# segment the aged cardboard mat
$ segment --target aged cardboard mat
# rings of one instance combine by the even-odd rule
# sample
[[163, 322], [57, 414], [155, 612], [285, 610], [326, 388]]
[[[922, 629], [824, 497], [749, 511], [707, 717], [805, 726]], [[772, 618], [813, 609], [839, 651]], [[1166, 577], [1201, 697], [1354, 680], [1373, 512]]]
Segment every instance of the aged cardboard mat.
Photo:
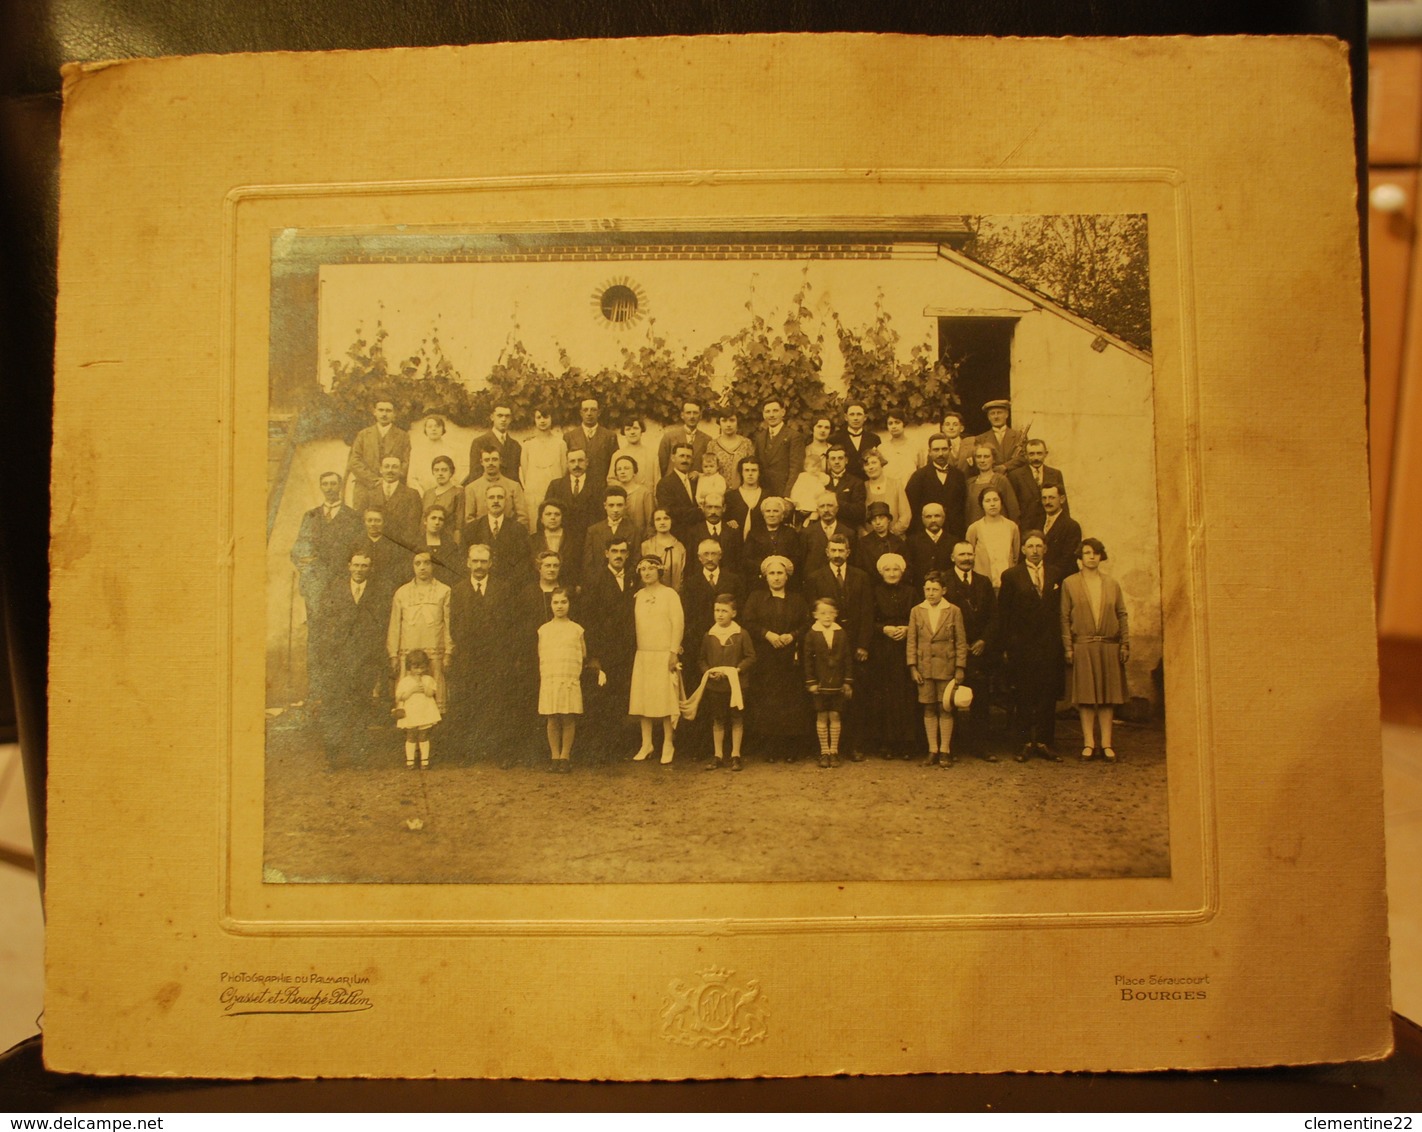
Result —
[[[46, 1060], [58, 1071], [201, 1076], [496, 1076], [622, 1079], [966, 1071], [1199, 1068], [1379, 1058], [1390, 1050], [1378, 717], [1369, 553], [1359, 255], [1347, 62], [1342, 45], [1317, 39], [999, 41], [765, 36], [165, 59], [76, 67], [66, 73], [53, 502]], [[905, 357], [919, 334], [940, 359], [967, 323], [1000, 346], [1000, 374], [953, 355], [965, 414], [999, 396], [1050, 445], [1086, 534], [1102, 534], [1134, 624], [1119, 765], [1082, 764], [1058, 720], [1059, 764], [857, 765], [769, 764], [749, 746], [745, 774], [704, 775], [683, 746], [674, 765], [576, 765], [556, 803], [539, 765], [441, 764], [452, 744], [437, 727], [431, 771], [405, 771], [391, 723], [381, 765], [332, 766], [316, 744], [292, 539], [328, 461], [343, 470], [351, 435], [302, 431], [351, 369], [354, 323], [381, 327], [408, 389], [431, 364], [430, 325], [471, 387], [516, 345], [556, 376], [558, 347], [589, 375], [631, 365], [654, 331], [685, 351], [723, 343], [709, 388], [734, 399], [746, 309], [767, 314], [798, 285], [827, 390], [846, 389], [843, 336], [889, 311]], [[1020, 234], [1031, 217], [1132, 217], [1149, 240], [1147, 345], [969, 255], [980, 220]], [[450, 412], [453, 451], [481, 431]], [[915, 446], [932, 431], [927, 410], [910, 422]], [[607, 818], [648, 797], [653, 816]], [[874, 789], [856, 817], [833, 804]]]

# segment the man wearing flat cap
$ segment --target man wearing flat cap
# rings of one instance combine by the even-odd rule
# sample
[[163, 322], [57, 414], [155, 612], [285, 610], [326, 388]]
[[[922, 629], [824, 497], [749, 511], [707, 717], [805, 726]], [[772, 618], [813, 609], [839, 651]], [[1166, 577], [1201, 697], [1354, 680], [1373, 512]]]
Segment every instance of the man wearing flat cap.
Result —
[[982, 406], [990, 425], [988, 430], [974, 438], [974, 447], [985, 445], [993, 450], [993, 471], [1006, 476], [1026, 463], [1024, 447], [1026, 440], [1024, 433], [1008, 426], [1011, 407], [1010, 399], [996, 399], [987, 402]]

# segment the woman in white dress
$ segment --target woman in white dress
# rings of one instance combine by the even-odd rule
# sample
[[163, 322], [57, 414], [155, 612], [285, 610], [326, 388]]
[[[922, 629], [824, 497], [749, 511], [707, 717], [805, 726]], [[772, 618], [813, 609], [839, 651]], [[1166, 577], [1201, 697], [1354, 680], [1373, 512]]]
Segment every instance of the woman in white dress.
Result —
[[553, 429], [553, 416], [547, 408], [539, 407], [534, 410], [535, 432], [522, 445], [521, 463], [517, 473], [522, 482], [531, 513], [536, 513], [546, 496], [549, 485], [567, 473], [567, 450], [564, 438]]
[[984, 515], [968, 526], [965, 540], [974, 547], [975, 554], [974, 571], [990, 578], [995, 592], [1000, 586], [1002, 573], [1017, 563], [1020, 547], [1020, 532], [1017, 524], [1002, 515], [1003, 503], [1001, 495], [997, 489], [989, 487], [979, 496]]
[[640, 718], [641, 745], [633, 761], [645, 761], [654, 749], [654, 724], [658, 719], [662, 722], [663, 742], [660, 761], [663, 765], [672, 763], [674, 754], [674, 725], [679, 712], [681, 695], [680, 656], [684, 631], [684, 615], [681, 601], [676, 592], [662, 582], [663, 564], [657, 556], [647, 555], [638, 560], [637, 571], [642, 587], [635, 595], [634, 615], [636, 646], [630, 685], [629, 715]]

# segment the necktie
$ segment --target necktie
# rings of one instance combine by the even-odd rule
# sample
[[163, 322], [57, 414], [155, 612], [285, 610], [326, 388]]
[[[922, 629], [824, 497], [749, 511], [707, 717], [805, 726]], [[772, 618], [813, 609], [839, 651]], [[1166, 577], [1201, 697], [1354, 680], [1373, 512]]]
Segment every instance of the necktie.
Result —
[[1039, 568], [1033, 567], [1031, 570], [1034, 586], [1038, 595], [1041, 596], [1043, 589], [1041, 576]]
[[971, 577], [970, 572], [963, 572], [961, 575], [962, 580], [965, 585], [971, 585]]
[[573, 478], [573, 488], [572, 493], [575, 498], [579, 495], [582, 489], [582, 478], [580, 475]]
[[842, 588], [845, 582], [844, 569], [842, 566], [836, 566], [834, 572], [840, 587]]
[[490, 526], [492, 537], [497, 538], [501, 524], [501, 519], [494, 518], [496, 519], [491, 519]]
[[1039, 467], [1034, 470], [1034, 479], [1039, 487], [1042, 483], [1042, 471]]

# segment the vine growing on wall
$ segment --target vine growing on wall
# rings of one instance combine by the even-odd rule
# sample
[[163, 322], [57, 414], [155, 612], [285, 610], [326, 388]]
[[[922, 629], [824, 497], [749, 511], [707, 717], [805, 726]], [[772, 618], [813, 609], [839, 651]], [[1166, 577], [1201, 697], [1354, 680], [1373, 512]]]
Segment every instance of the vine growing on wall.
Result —
[[937, 357], [931, 342], [925, 341], [911, 347], [906, 358], [901, 355], [901, 335], [893, 325], [880, 293], [875, 302], [875, 318], [867, 327], [856, 329], [846, 326], [836, 314], [833, 319], [844, 366], [846, 389], [844, 401], [862, 401], [868, 408], [872, 419], [881, 424], [888, 410], [904, 413], [909, 424], [940, 420], [942, 412], [959, 405], [954, 372]]
[[824, 408], [828, 400], [821, 375], [824, 340], [823, 333], [812, 334], [808, 326], [813, 316], [807, 304], [812, 287], [807, 278], [792, 297], [779, 333], [775, 333], [771, 325], [755, 308], [754, 297], [745, 304], [752, 317], [750, 324], [727, 340], [733, 352], [733, 376], [725, 401], [743, 419], [760, 420], [760, 406], [773, 395], [783, 399], [788, 419], [803, 419]]
[[[839, 415], [845, 398], [829, 394], [822, 378], [825, 338], [809, 305], [811, 286], [806, 279], [788, 302], [783, 318], [773, 322], [757, 310], [754, 295], [747, 303], [749, 323], [696, 353], [675, 351], [651, 323], [644, 343], [623, 349], [619, 365], [586, 371], [560, 346], [557, 365], [550, 368], [531, 353], [514, 327], [509, 341], [476, 389], [444, 353], [435, 325], [414, 354], [393, 363], [385, 352], [388, 332], [378, 319], [369, 336], [360, 325], [343, 357], [330, 362], [330, 391], [316, 393], [302, 415], [298, 434], [302, 440], [342, 437], [348, 442], [370, 422], [373, 402], [385, 398], [395, 403], [397, 422], [405, 428], [429, 413], [439, 413], [456, 426], [487, 427], [495, 405], [509, 405], [517, 428], [531, 426], [535, 406], [550, 407], [559, 427], [576, 422], [580, 400], [595, 396], [601, 403], [603, 421], [614, 427], [632, 416], [664, 424], [678, 419], [684, 399], [699, 399], [707, 409], [732, 407], [749, 426], [759, 421], [761, 404], [773, 395], [785, 401], [787, 418], [803, 420], [823, 411]], [[898, 406], [914, 422], [936, 420], [943, 410], [958, 404], [953, 373], [938, 360], [930, 342], [917, 343], [906, 351], [880, 296], [872, 322], [862, 328], [849, 327], [834, 311], [827, 315], [845, 362], [846, 398], [864, 401], [877, 422], [890, 406]], [[718, 395], [713, 381], [717, 361], [730, 352], [730, 384]]]

